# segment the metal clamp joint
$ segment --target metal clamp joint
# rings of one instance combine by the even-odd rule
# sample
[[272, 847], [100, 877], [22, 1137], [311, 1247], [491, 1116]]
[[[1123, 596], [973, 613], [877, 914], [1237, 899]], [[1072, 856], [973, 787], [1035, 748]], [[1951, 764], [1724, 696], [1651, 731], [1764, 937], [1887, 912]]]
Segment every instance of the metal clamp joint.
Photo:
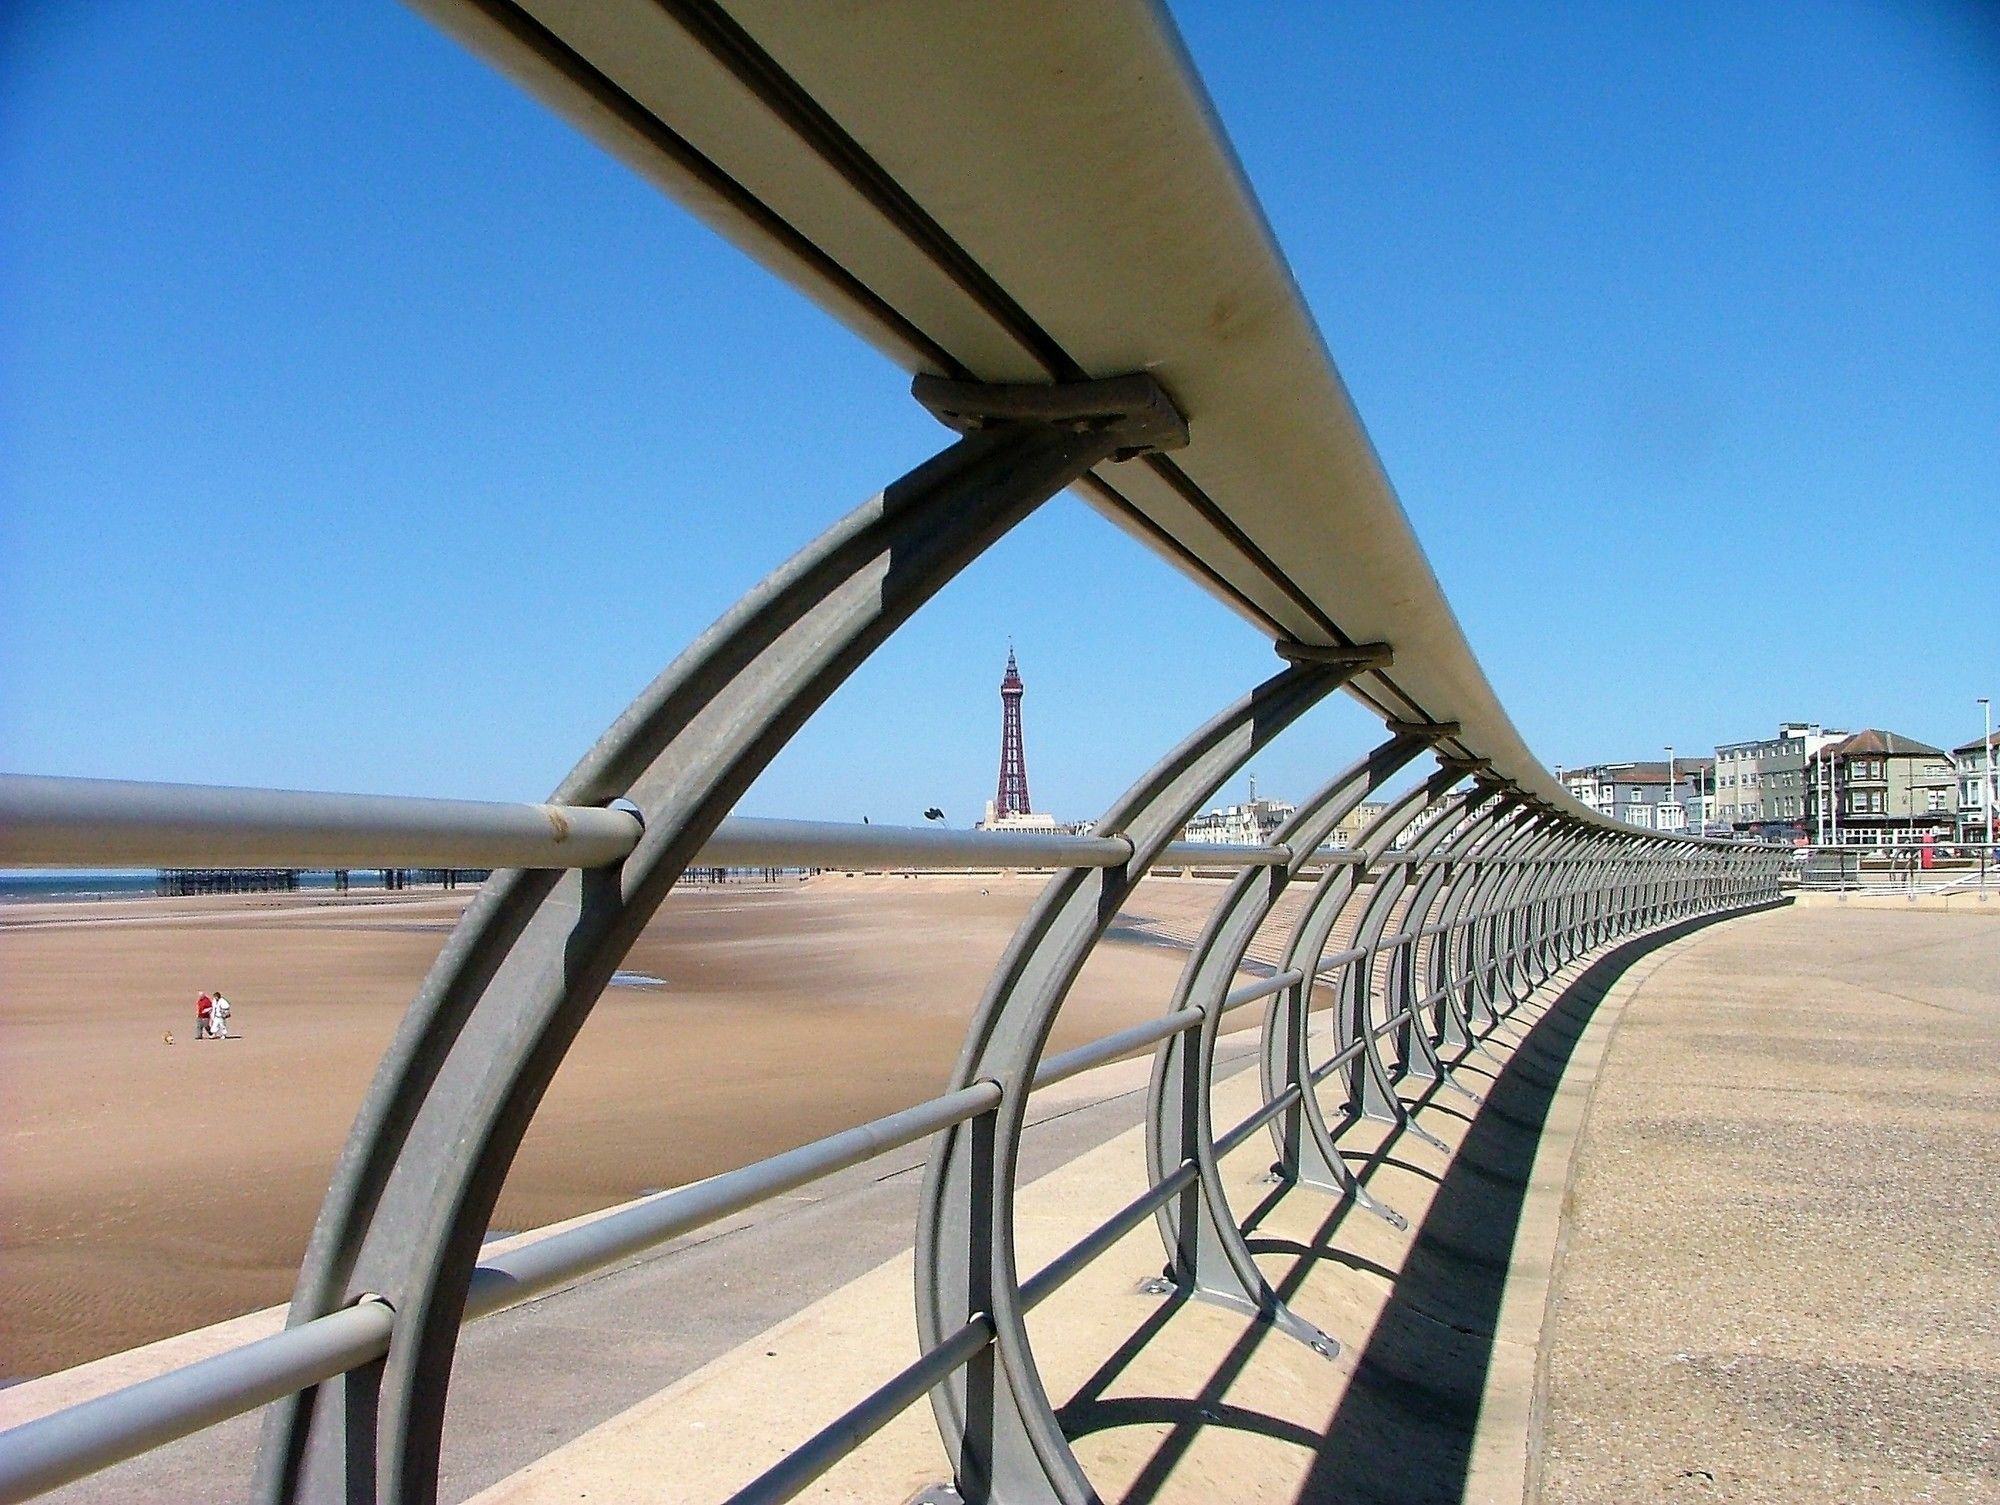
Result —
[[1154, 377], [1141, 373], [1081, 382], [1053, 384], [993, 384], [956, 380], [920, 373], [913, 379], [912, 394], [921, 405], [947, 427], [964, 434], [1012, 424], [1045, 424], [1081, 433], [1110, 432], [1121, 441], [1111, 458], [1121, 460], [1148, 453], [1182, 448], [1190, 441], [1187, 421]]

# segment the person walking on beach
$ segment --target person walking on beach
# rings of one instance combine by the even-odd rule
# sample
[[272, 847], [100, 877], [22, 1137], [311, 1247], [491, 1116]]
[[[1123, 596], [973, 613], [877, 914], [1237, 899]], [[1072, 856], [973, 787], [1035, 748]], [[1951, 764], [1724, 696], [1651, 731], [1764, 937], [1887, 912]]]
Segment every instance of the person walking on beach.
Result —
[[212, 999], [207, 992], [203, 992], [198, 998], [196, 1006], [197, 1026], [194, 1038], [199, 1041], [208, 1037], [213, 1009]]
[[231, 1006], [220, 990], [216, 989], [213, 993], [211, 1013], [211, 1038], [220, 1039], [228, 1038], [228, 1021], [231, 1011]]

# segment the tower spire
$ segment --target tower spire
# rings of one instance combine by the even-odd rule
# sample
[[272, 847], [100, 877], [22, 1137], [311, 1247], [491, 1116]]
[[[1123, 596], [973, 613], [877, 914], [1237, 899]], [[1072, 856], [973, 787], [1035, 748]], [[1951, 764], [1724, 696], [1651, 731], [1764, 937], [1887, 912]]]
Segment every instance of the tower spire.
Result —
[[1003, 711], [1002, 734], [995, 811], [997, 817], [1029, 814], [1032, 808], [1027, 777], [1021, 719], [1021, 700], [1026, 691], [1010, 641], [1005, 671], [1000, 686]]

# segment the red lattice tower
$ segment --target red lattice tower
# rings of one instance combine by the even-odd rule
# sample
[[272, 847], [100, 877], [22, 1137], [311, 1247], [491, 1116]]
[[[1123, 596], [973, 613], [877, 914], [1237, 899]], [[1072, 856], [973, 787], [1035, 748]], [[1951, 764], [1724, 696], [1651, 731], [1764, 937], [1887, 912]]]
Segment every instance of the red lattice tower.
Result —
[[1003, 709], [1003, 721], [998, 780], [995, 804], [996, 816], [1027, 815], [1031, 810], [1021, 722], [1021, 701], [1026, 689], [1019, 673], [1014, 653], [1010, 645], [1005, 672], [1000, 687]]

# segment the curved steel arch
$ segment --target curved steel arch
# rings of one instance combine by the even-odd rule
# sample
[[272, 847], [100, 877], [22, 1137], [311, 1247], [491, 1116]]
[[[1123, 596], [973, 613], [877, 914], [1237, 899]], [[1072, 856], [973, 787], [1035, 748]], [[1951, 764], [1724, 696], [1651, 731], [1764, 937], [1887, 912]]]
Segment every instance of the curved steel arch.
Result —
[[1483, 828], [1471, 833], [1448, 860], [1437, 904], [1439, 935], [1425, 956], [1425, 984], [1437, 999], [1433, 1019], [1437, 1045], [1452, 1048], [1461, 1064], [1471, 1052], [1491, 1053], [1477, 1032], [1466, 997], [1464, 976], [1469, 969], [1465, 956], [1472, 919], [1467, 910], [1497, 854], [1518, 838], [1525, 815], [1523, 801], [1515, 790], [1503, 791]]
[[930, 1394], [961, 1489], [969, 1498], [1052, 1499], [1083, 1505], [1097, 1498], [1064, 1436], [1041, 1380], [1028, 1339], [1014, 1248], [1014, 1205], [1019, 1144], [1029, 1088], [1054, 1019], [1091, 949], [1155, 858], [1229, 775], [1286, 726], [1384, 652], [1370, 647], [1346, 651], [1348, 662], [1304, 662], [1288, 667], [1198, 729], [1113, 804], [1095, 829], [1130, 841], [1133, 855], [1123, 868], [1070, 870], [1054, 877], [1018, 928], [972, 1021], [951, 1085], [994, 1081], [1003, 1095], [993, 1113], [941, 1132], [927, 1169], [916, 1235], [917, 1311], [920, 1340], [930, 1350], [983, 1314], [993, 1327], [993, 1342]]
[[[1475, 780], [1471, 789], [1453, 793], [1438, 804], [1438, 815], [1409, 841], [1403, 862], [1386, 870], [1365, 901], [1352, 944], [1366, 953], [1343, 974], [1342, 985], [1352, 990], [1355, 1014], [1365, 1038], [1374, 1042], [1380, 1038], [1373, 1014], [1375, 963], [1379, 955], [1383, 933], [1397, 905], [1410, 890], [1411, 872], [1466, 822], [1476, 820], [1480, 809], [1497, 794], [1496, 786]], [[1406, 965], [1413, 967], [1418, 942], [1414, 934], [1421, 922], [1412, 897], [1405, 909], [1400, 930], [1408, 938], [1396, 946], [1387, 964], [1390, 970], [1384, 981], [1384, 1004], [1390, 1018], [1396, 1014], [1398, 996], [1410, 991], [1403, 978]], [[1396, 1084], [1407, 1072], [1412, 1045], [1404, 1044], [1392, 1073], [1384, 1065], [1383, 1076], [1389, 1091], [1406, 1116], [1412, 1111], [1396, 1091]], [[1442, 1079], [1442, 1067], [1432, 1074]]]
[[[1345, 1166], [1319, 1100], [1307, 1034], [1311, 1003], [1328, 940], [1342, 910], [1359, 885], [1361, 871], [1381, 859], [1407, 824], [1463, 777], [1458, 771], [1441, 769], [1384, 809], [1359, 833], [1352, 847], [1358, 861], [1329, 867], [1312, 892], [1287, 941], [1279, 970], [1301, 974], [1301, 981], [1275, 999], [1267, 1012], [1261, 1064], [1261, 1081], [1267, 1106], [1296, 1093], [1296, 1102], [1271, 1123], [1279, 1178], [1339, 1197], [1347, 1197], [1402, 1229], [1407, 1219], [1369, 1193]], [[1335, 994], [1335, 1057], [1351, 1048], [1357, 1053], [1347, 1073], [1349, 1111], [1358, 1111], [1364, 1072], [1381, 1070], [1372, 1041], [1353, 1029], [1344, 991]], [[1449, 730], [1396, 724], [1433, 742]]]
[[[1343, 1082], [1347, 1114], [1391, 1122], [1442, 1150], [1445, 1146], [1415, 1121], [1395, 1091], [1372, 1026], [1370, 951], [1381, 935], [1380, 924], [1369, 936], [1370, 902], [1376, 894], [1393, 889], [1404, 863], [1386, 864], [1376, 877], [1368, 900], [1364, 900], [1346, 950], [1359, 950], [1363, 954], [1341, 965], [1334, 981], [1334, 1045], [1336, 1054], [1353, 1053], [1333, 1074]], [[1419, 821], [1443, 822], [1466, 798], [1454, 790], [1466, 778], [1462, 768], [1449, 762], [1383, 812], [1378, 844], [1368, 845], [1371, 867], [1385, 855], [1396, 838], [1412, 828], [1429, 829]], [[1331, 934], [1360, 891], [1359, 870], [1341, 892], [1315, 893], [1313, 907], [1300, 917], [1291, 944], [1291, 960], [1306, 974], [1308, 991], [1320, 979]], [[1316, 1081], [1307, 1059], [1307, 1079]]]
[[1440, 1082], [1479, 1102], [1479, 1095], [1457, 1081], [1439, 1051], [1440, 1045], [1469, 1043], [1469, 1024], [1457, 1018], [1439, 978], [1439, 962], [1452, 936], [1451, 921], [1439, 911], [1463, 871], [1460, 860], [1464, 852], [1492, 833], [1516, 806], [1508, 790], [1488, 785], [1492, 797], [1450, 833], [1450, 850], [1431, 860], [1407, 908], [1405, 928], [1424, 938], [1414, 941], [1392, 975], [1393, 985], [1389, 1001], [1391, 1017], [1408, 1012], [1396, 1031], [1399, 1076]]
[[1467, 1047], [1486, 1052], [1482, 1034], [1498, 1025], [1491, 1005], [1482, 939], [1490, 934], [1492, 910], [1507, 875], [1547, 837], [1547, 816], [1528, 799], [1518, 799], [1505, 822], [1472, 854], [1462, 882], [1455, 883], [1445, 916], [1451, 927], [1443, 959], [1445, 985], [1454, 1017], [1460, 1020]]
[[[755, 589], [669, 666], [618, 719], [555, 793], [555, 804], [589, 806], [629, 799], [645, 824], [639, 843], [619, 866], [564, 874], [510, 870], [490, 879], [446, 945], [378, 1071], [337, 1168], [304, 1262], [288, 1323], [301, 1324], [371, 1294], [397, 1312], [396, 1337], [385, 1360], [274, 1408], [265, 1428], [255, 1488], [262, 1500], [365, 1500], [423, 1505], [434, 1499], [445, 1397], [471, 1270], [507, 1170], [544, 1091], [611, 974], [697, 850], [745, 789], [818, 705], [927, 599], [1046, 499], [1110, 456], [1174, 441], [1185, 429], [1156, 384], [1141, 376], [1053, 389], [979, 391], [920, 381], [918, 393], [973, 431], [850, 514]], [[983, 402], [996, 411], [985, 428], [965, 416]]]
[[1296, 1316], [1262, 1277], [1238, 1225], [1221, 1182], [1212, 1107], [1214, 1056], [1226, 997], [1253, 941], [1282, 893], [1313, 859], [1332, 830], [1383, 784], [1429, 746], [1429, 738], [1406, 729], [1393, 735], [1342, 771], [1300, 805], [1272, 838], [1291, 854], [1283, 867], [1246, 871], [1233, 880], [1215, 906], [1179, 978], [1169, 1004], [1169, 1013], [1191, 1008], [1201, 1012], [1199, 1027], [1166, 1040], [1156, 1054], [1147, 1107], [1147, 1164], [1156, 1184], [1190, 1161], [1198, 1168], [1196, 1182], [1155, 1211], [1168, 1258], [1166, 1279], [1200, 1297], [1254, 1313], [1326, 1354], [1338, 1346], [1317, 1327]]

